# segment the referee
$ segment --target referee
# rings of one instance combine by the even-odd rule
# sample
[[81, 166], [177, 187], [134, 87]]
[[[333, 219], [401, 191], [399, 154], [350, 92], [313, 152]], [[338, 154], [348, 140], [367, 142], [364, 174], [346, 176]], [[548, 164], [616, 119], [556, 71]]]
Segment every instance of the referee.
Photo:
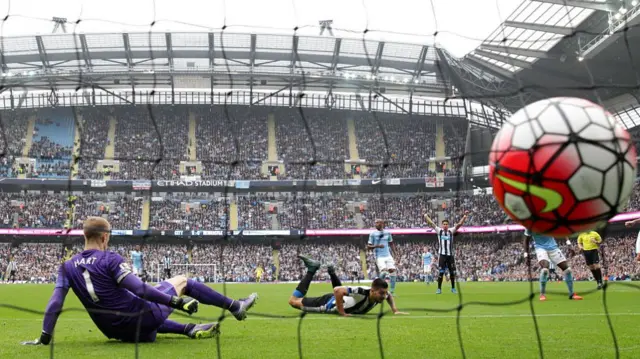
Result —
[[587, 265], [591, 271], [597, 283], [597, 289], [601, 289], [603, 285], [601, 267], [599, 263], [599, 255], [598, 250], [602, 240], [601, 236], [595, 231], [582, 232], [578, 237], [578, 247], [582, 252]]

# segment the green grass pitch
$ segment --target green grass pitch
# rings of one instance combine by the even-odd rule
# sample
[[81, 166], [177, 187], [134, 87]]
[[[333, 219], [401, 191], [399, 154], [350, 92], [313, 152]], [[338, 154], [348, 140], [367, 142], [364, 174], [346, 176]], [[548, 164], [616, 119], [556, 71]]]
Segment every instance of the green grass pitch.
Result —
[[[456, 311], [446, 312], [427, 311], [423, 308], [457, 308], [460, 297], [449, 292], [449, 285], [445, 282], [442, 295], [434, 295], [435, 287], [420, 283], [398, 283], [398, 307], [409, 312], [410, 316], [394, 316], [390, 313], [382, 317], [380, 327], [385, 358], [462, 358], [457, 332]], [[588, 294], [583, 301], [569, 301], [565, 295], [567, 289], [563, 283], [549, 283], [548, 291], [562, 294], [548, 294], [548, 302], [540, 303], [535, 296], [534, 304], [545, 356], [549, 358], [614, 358], [615, 350], [604, 312], [602, 291]], [[539, 354], [529, 302], [523, 303], [509, 306], [472, 304], [464, 306], [460, 313], [460, 331], [467, 358], [538, 358]], [[366, 319], [345, 318], [329, 315], [308, 314], [301, 323], [301, 344], [303, 358], [361, 357], [380, 358], [376, 317], [379, 312], [377, 307]], [[222, 358], [288, 359], [298, 357], [298, 318], [276, 319], [253, 315], [243, 322], [228, 317], [221, 323], [220, 354]], [[58, 322], [53, 353], [57, 358], [134, 358], [135, 345], [108, 340], [99, 332], [84, 311], [70, 311], [62, 314]], [[640, 302], [638, 289], [613, 283], [608, 289], [606, 297], [622, 358], [640, 358]], [[19, 342], [39, 337], [42, 319], [40, 315], [0, 307], [0, 358], [49, 358], [51, 347], [22, 347]], [[175, 335], [160, 335], [156, 343], [140, 344], [139, 358], [167, 359], [192, 358], [218, 358], [216, 339], [194, 340]], [[287, 300], [296, 284], [227, 284], [227, 294], [237, 298], [255, 291], [261, 295], [253, 313], [293, 316], [301, 313], [287, 306]], [[476, 302], [500, 303], [526, 298], [529, 292], [529, 283], [461, 283], [462, 298], [465, 303]], [[52, 290], [51, 285], [0, 285], [0, 303], [43, 311]], [[218, 318], [221, 309], [202, 306], [197, 318]], [[309, 295], [318, 295], [330, 290], [330, 285], [313, 283]], [[65, 309], [82, 307], [71, 291], [65, 303]], [[576, 292], [581, 293], [594, 288], [595, 283], [576, 283]], [[172, 319], [185, 322], [189, 319], [173, 314]], [[215, 289], [222, 290], [222, 285], [215, 285]]]

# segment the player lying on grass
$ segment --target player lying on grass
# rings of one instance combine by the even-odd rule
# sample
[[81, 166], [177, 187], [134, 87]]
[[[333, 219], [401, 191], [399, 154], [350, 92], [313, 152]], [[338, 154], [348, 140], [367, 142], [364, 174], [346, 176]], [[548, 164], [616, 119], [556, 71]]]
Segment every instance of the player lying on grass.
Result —
[[378, 304], [386, 300], [390, 306], [394, 314], [408, 314], [399, 311], [396, 307], [393, 297], [388, 291], [388, 284], [382, 279], [378, 278], [373, 281], [371, 287], [344, 287], [335, 273], [335, 268], [332, 264], [327, 265], [327, 270], [332, 282], [333, 293], [329, 293], [319, 297], [305, 297], [314, 276], [321, 266], [320, 262], [314, 260], [303, 256], [298, 256], [304, 263], [307, 268], [307, 272], [293, 293], [289, 300], [289, 304], [293, 307], [306, 312], [327, 313], [337, 313], [343, 316], [350, 316], [353, 314], [365, 314]]
[[569, 299], [576, 300], [582, 300], [583, 298], [575, 294], [573, 290], [573, 281], [572, 270], [563, 254], [560, 250], [555, 239], [550, 236], [532, 233], [527, 229], [524, 234], [525, 238], [525, 255], [528, 255], [528, 251], [530, 247], [530, 242], [533, 238], [536, 257], [541, 268], [540, 275], [540, 301], [546, 301], [546, 285], [549, 278], [549, 268], [550, 262], [554, 264], [558, 267], [563, 270], [564, 276], [564, 280], [568, 288], [569, 295]]
[[198, 311], [198, 301], [204, 304], [220, 307], [229, 310], [237, 320], [244, 320], [247, 312], [254, 304], [258, 294], [252, 294], [246, 299], [234, 300], [223, 295], [203, 284], [182, 276], [176, 276], [153, 287], [143, 282], [133, 274], [129, 266], [119, 254], [107, 250], [111, 228], [107, 221], [100, 217], [89, 217], [83, 224], [85, 243], [84, 251], [74, 256], [60, 267], [54, 291], [50, 299], [45, 312], [42, 332], [40, 338], [23, 344], [28, 345], [49, 344], [52, 338], [55, 326], [69, 288], [75, 293], [100, 331], [109, 338], [129, 342], [154, 342], [158, 333], [182, 334], [195, 339], [214, 338], [219, 332], [219, 323], [195, 324], [182, 324], [167, 319], [174, 309], [191, 314]]

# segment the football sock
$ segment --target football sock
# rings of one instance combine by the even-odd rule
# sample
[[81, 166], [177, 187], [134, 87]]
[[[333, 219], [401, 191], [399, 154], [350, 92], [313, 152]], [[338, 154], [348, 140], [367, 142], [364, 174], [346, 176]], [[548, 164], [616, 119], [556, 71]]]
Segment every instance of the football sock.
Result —
[[564, 272], [564, 277], [567, 287], [568, 287], [569, 295], [573, 295], [574, 294], [573, 287], [573, 279], [572, 272], [571, 268], [567, 268]]
[[450, 274], [451, 285], [452, 289], [455, 289], [455, 274], [451, 273], [453, 274]]
[[169, 320], [165, 320], [165, 321], [157, 330], [158, 333], [168, 333], [181, 334], [185, 334], [195, 326], [194, 324], [184, 324]]
[[549, 276], [549, 271], [547, 268], [543, 268], [540, 273], [540, 294], [543, 295], [546, 293], [546, 286]]
[[424, 278], [424, 283], [428, 283], [429, 281], [428, 275], [425, 275]]
[[397, 278], [397, 276], [394, 271], [394, 273], [390, 274], [390, 291], [393, 292], [395, 291], [396, 282]]
[[342, 286], [342, 284], [340, 280], [335, 273], [336, 272], [330, 272], [329, 275], [330, 275], [331, 283], [333, 288]]
[[438, 289], [441, 289], [442, 284], [443, 280], [443, 273], [440, 273], [438, 276], [438, 280], [437, 278], [438, 284]]
[[602, 272], [601, 268], [596, 268], [598, 269], [591, 270], [592, 274], [593, 274], [594, 278], [598, 284], [602, 284]]
[[315, 272], [307, 271], [307, 272], [296, 288], [293, 293], [293, 297], [294, 296], [298, 298], [303, 298], [306, 294], [312, 281], [315, 274]]
[[188, 278], [185, 294], [197, 300], [201, 303], [215, 306], [232, 311], [236, 311], [241, 307], [239, 302], [227, 297], [204, 284]]

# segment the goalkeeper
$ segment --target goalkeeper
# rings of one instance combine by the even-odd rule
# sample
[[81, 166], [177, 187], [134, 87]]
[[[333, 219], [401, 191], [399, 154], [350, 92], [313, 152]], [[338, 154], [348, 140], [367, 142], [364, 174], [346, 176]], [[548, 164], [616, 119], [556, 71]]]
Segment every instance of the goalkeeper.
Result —
[[394, 314], [408, 314], [399, 311], [396, 307], [393, 297], [388, 291], [388, 284], [382, 279], [378, 278], [373, 281], [371, 287], [343, 287], [339, 279], [335, 273], [335, 268], [331, 264], [327, 266], [327, 270], [330, 276], [334, 293], [329, 293], [319, 297], [305, 297], [314, 276], [321, 265], [319, 262], [304, 256], [298, 256], [304, 263], [307, 268], [307, 272], [293, 293], [289, 300], [289, 304], [293, 307], [306, 312], [329, 313], [337, 313], [343, 316], [350, 316], [353, 314], [365, 314], [378, 304], [386, 300], [390, 306]]
[[111, 228], [109, 222], [100, 217], [89, 217], [83, 224], [85, 243], [84, 251], [74, 256], [60, 267], [54, 291], [50, 299], [45, 312], [42, 332], [40, 338], [23, 344], [28, 345], [49, 344], [54, 333], [55, 326], [69, 288], [74, 291], [95, 324], [106, 337], [126, 342], [154, 342], [158, 333], [182, 334], [195, 339], [214, 338], [219, 332], [219, 323], [193, 324], [182, 324], [167, 319], [174, 309], [191, 314], [197, 312], [199, 302], [229, 310], [237, 320], [245, 319], [246, 313], [253, 305], [257, 297], [255, 293], [246, 298], [237, 301], [227, 297], [202, 284], [182, 276], [173, 277], [155, 287], [142, 282], [137, 276], [133, 275], [129, 266], [119, 254], [107, 250]]

